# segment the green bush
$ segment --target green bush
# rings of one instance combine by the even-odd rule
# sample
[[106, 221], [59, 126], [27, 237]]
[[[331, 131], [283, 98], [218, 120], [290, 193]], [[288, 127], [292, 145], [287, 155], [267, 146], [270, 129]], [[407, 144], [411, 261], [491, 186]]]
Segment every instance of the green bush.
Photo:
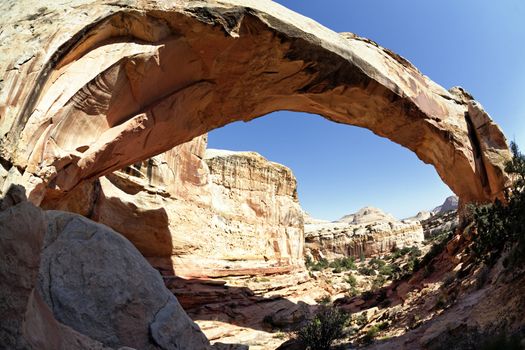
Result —
[[441, 234], [434, 239], [435, 242], [427, 253], [421, 259], [417, 266], [418, 269], [425, 267], [438, 255], [445, 249], [446, 245], [453, 235], [453, 231], [448, 231], [448, 232]]
[[372, 268], [368, 267], [365, 266], [358, 269], [358, 272], [363, 275], [370, 276], [376, 275], [376, 271]]
[[341, 267], [337, 267], [333, 269], [332, 272], [335, 273], [340, 273], [342, 272], [342, 268]]
[[389, 265], [385, 265], [379, 268], [378, 273], [385, 276], [391, 276], [393, 275], [395, 270], [395, 266], [391, 264], [387, 264]]
[[312, 271], [320, 271], [330, 266], [328, 260], [324, 259], [321, 259], [317, 262], [312, 261], [308, 256], [305, 260], [305, 263], [306, 267]]
[[372, 283], [372, 290], [376, 291], [377, 290], [381, 288], [384, 284], [386, 282], [386, 278], [384, 276], [380, 275], [376, 277]]
[[297, 336], [305, 345], [311, 349], [322, 350], [329, 350], [334, 340], [342, 338], [345, 335], [343, 331], [346, 324], [350, 319], [350, 315], [336, 308], [326, 307], [322, 307], [313, 320], [308, 323], [298, 331]]
[[379, 327], [376, 325], [372, 325], [367, 331], [364, 337], [363, 338], [364, 343], [371, 343], [377, 335], [379, 331]]
[[352, 273], [348, 274], [345, 280], [351, 287], [356, 287], [357, 285], [357, 281], [355, 277], [351, 274]]
[[335, 269], [344, 270], [354, 270], [357, 268], [355, 264], [355, 259], [352, 257], [347, 257], [345, 258], [338, 258], [331, 262], [329, 266]]
[[355, 323], [360, 327], [362, 327], [368, 323], [367, 311], [366, 313], [366, 311], [362, 313], [355, 319]]
[[397, 259], [408, 254], [412, 257], [416, 257], [421, 255], [421, 252], [419, 248], [415, 247], [406, 247], [400, 248], [402, 249], [395, 247], [392, 251], [392, 255], [391, 253], [390, 258], [392, 261]]
[[331, 303], [331, 299], [329, 295], [324, 295], [324, 296], [316, 300], [318, 303], [319, 304], [323, 305], [327, 305]]
[[421, 250], [417, 247], [413, 246], [414, 247], [409, 247], [409, 249], [408, 253], [410, 257], [418, 257], [422, 255], [422, 254]]
[[386, 265], [386, 262], [378, 258], [373, 258], [369, 261], [368, 265], [374, 268], [377, 269]]

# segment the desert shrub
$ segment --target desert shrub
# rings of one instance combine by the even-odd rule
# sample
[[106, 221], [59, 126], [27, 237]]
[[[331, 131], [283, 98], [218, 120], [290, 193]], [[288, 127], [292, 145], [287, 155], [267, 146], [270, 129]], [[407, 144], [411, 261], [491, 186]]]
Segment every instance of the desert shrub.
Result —
[[448, 231], [435, 238], [434, 243], [430, 249], [421, 259], [417, 267], [419, 269], [425, 267], [437, 256], [445, 249], [446, 245], [453, 235], [453, 231]]
[[418, 269], [420, 265], [420, 259], [414, 256], [411, 256], [408, 260], [404, 267], [407, 273], [409, 273], [409, 274]]
[[392, 255], [391, 253], [390, 258], [392, 261], [397, 259], [408, 254], [413, 257], [414, 256], [420, 256], [421, 252], [419, 248], [415, 247], [406, 247], [400, 248], [402, 249], [395, 247], [392, 251]]
[[355, 261], [353, 257], [348, 257], [344, 258], [340, 258], [336, 259], [329, 264], [329, 266], [340, 271], [347, 270], [354, 270], [357, 268], [355, 264]]
[[480, 269], [477, 274], [476, 277], [476, 287], [477, 289], [481, 289], [485, 284], [488, 279], [490, 271], [490, 268], [486, 265], [484, 264]]
[[[523, 263], [525, 254], [525, 237], [524, 233], [525, 221], [525, 193], [523, 190], [525, 186], [525, 156], [519, 151], [518, 147], [515, 143], [511, 143], [511, 149], [513, 153], [513, 159], [506, 164], [505, 170], [515, 178], [512, 186], [506, 194], [506, 204], [497, 200], [491, 204], [471, 207], [472, 212], [477, 231], [472, 249], [473, 254], [477, 259], [485, 262], [490, 265], [494, 263], [504, 249], [516, 246], [511, 251], [513, 264]], [[509, 265], [509, 259], [506, 264]]]
[[305, 264], [308, 269], [313, 263], [312, 259], [311, 257], [307, 255], [306, 257], [305, 255]]
[[361, 313], [357, 318], [356, 316], [355, 323], [360, 327], [362, 327], [368, 323], [368, 318], [366, 310], [365, 312]]
[[370, 276], [376, 275], [376, 271], [372, 268], [364, 266], [365, 267], [360, 267], [358, 270], [359, 273], [363, 275]]
[[376, 337], [379, 332], [379, 327], [376, 325], [372, 325], [367, 331], [364, 337], [363, 338], [363, 342], [366, 343], [371, 343]]
[[351, 287], [356, 287], [357, 285], [357, 281], [355, 277], [355, 276], [350, 273], [351, 274], [348, 274], [345, 280]]
[[312, 270], [313, 271], [320, 271], [330, 266], [328, 260], [324, 259], [321, 259], [317, 262], [312, 261], [312, 260], [307, 257], [305, 263], [308, 269]]
[[341, 267], [337, 267], [333, 269], [332, 272], [335, 273], [340, 273], [342, 272], [342, 268]]
[[409, 247], [409, 249], [408, 253], [410, 257], [418, 257], [422, 255], [422, 254], [421, 250], [417, 247], [413, 246], [414, 247]]
[[387, 329], [389, 325], [388, 321], [384, 321], [382, 322], [378, 324], [377, 323], [378, 330], [382, 331]]
[[380, 275], [378, 275], [374, 280], [372, 283], [372, 290], [376, 291], [377, 290], [383, 286], [386, 281], [386, 279], [384, 276]]
[[319, 304], [323, 305], [327, 305], [331, 303], [331, 299], [329, 295], [324, 295], [324, 296], [316, 300]]
[[379, 271], [378, 269], [379, 274], [386, 276], [392, 276], [395, 270], [395, 266], [391, 264], [387, 264], [389, 265], [385, 265], [379, 268]]
[[349, 297], [353, 297], [358, 295], [359, 293], [356, 287], [351, 286], [348, 291], [347, 294]]
[[308, 347], [313, 350], [328, 350], [335, 339], [341, 339], [344, 335], [343, 331], [346, 324], [350, 320], [350, 315], [336, 308], [326, 307], [322, 307], [313, 320], [309, 322], [297, 332], [297, 337]]
[[444, 294], [440, 294], [436, 300], [435, 309], [442, 309], [446, 307], [447, 303], [447, 296]]
[[374, 268], [377, 269], [386, 265], [386, 262], [378, 258], [373, 258], [369, 261], [368, 265]]
[[450, 272], [444, 277], [443, 282], [443, 286], [446, 287], [450, 286], [456, 279], [456, 277], [455, 273], [451, 272]]

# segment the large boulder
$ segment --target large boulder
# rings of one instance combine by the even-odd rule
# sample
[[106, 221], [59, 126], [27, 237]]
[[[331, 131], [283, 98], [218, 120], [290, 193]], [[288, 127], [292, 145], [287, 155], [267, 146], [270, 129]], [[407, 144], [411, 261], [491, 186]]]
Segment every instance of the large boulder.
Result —
[[110, 347], [127, 346], [140, 349], [206, 349], [209, 345], [207, 339], [196, 325], [186, 314], [174, 296], [166, 289], [159, 273], [151, 267], [134, 246], [122, 236], [103, 225], [95, 223], [79, 215], [49, 210], [46, 214], [48, 226], [40, 268], [38, 290], [58, 321]]
[[24, 189], [18, 185], [9, 189], [5, 197], [0, 200], [0, 257], [2, 258], [0, 266], [0, 311], [2, 316], [0, 320], [0, 349], [73, 350], [101, 350], [108, 349], [101, 343], [75, 331], [71, 328], [58, 322], [35, 288], [37, 281], [41, 256], [46, 230], [46, 221], [44, 212], [30, 203], [26, 201]]
[[[45, 222], [40, 210], [28, 202], [23, 200], [23, 194], [11, 195], [12, 191], [0, 202], [0, 206], [5, 210], [0, 211], [0, 313], [0, 343], [4, 349], [15, 349], [27, 345], [22, 339], [22, 328], [25, 319], [24, 315], [37, 278], [40, 258], [40, 253], [45, 233]], [[16, 196], [21, 200], [13, 200]]]

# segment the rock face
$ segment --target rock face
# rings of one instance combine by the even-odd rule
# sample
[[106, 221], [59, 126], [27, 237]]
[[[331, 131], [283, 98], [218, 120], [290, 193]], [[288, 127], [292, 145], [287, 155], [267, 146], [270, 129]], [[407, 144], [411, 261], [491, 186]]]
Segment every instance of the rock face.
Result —
[[0, 275], [0, 309], [2, 316], [0, 323], [0, 343], [4, 349], [9, 348], [13, 349], [22, 348], [27, 345], [22, 337], [22, 326], [25, 320], [24, 314], [37, 278], [41, 247], [43, 243], [45, 232], [45, 222], [40, 214], [40, 210], [27, 202], [16, 200], [11, 197], [0, 201], [0, 250], [1, 254]]
[[[267, 160], [255, 152], [227, 152], [215, 150], [207, 150], [205, 160], [210, 172], [211, 209], [213, 213], [212, 224], [220, 234], [216, 238], [211, 235], [210, 239], [216, 239], [208, 255], [229, 260], [230, 270], [238, 268], [249, 270], [251, 265], [258, 269], [266, 267], [284, 272], [292, 268], [303, 265], [303, 228], [302, 211], [298, 202], [296, 180], [289, 168]], [[220, 244], [226, 240], [228, 245]]]
[[369, 257], [388, 252], [395, 248], [400, 248], [422, 242], [424, 238], [423, 228], [419, 221], [400, 221], [376, 208], [366, 207], [353, 214], [346, 215], [338, 221], [329, 223], [317, 223], [305, 225], [305, 246], [307, 253], [317, 259], [324, 258], [331, 260], [348, 256], [358, 257], [362, 256]]
[[480, 105], [459, 87], [448, 91], [431, 81], [403, 58], [369, 40], [347, 33], [338, 34], [271, 1], [178, 1], [170, 4], [154, 0], [145, 2], [76, 0], [67, 4], [52, 2], [43, 7], [31, 0], [2, 1], [0, 45], [0, 135], [1, 177], [5, 187], [12, 183], [24, 184], [33, 203], [57, 203], [71, 191], [98, 177], [170, 149], [210, 130], [237, 120], [249, 120], [276, 110], [285, 109], [316, 113], [336, 122], [364, 127], [413, 151], [423, 161], [433, 165], [443, 180], [464, 201], [486, 202], [501, 195], [508, 179], [504, 172], [504, 162], [511, 157], [504, 136]]
[[2, 254], [0, 293], [2, 317], [0, 321], [0, 348], [12, 349], [77, 350], [96, 350], [115, 349], [123, 347], [142, 349], [209, 349], [209, 342], [200, 330], [188, 317], [171, 292], [166, 289], [161, 277], [126, 239], [108, 228], [75, 214], [53, 211], [45, 212], [26, 201], [22, 189], [11, 188], [6, 197], [0, 201], [0, 250]]
[[95, 183], [72, 192], [55, 209], [77, 212], [112, 228], [129, 239], [154, 266], [162, 270], [165, 274], [189, 277], [210, 277], [288, 272], [301, 267], [303, 263], [304, 243], [302, 212], [298, 201], [296, 179], [287, 167], [268, 161], [255, 152], [235, 152], [215, 150], [206, 150], [206, 136], [202, 136], [160, 155], [104, 177]]
[[175, 297], [165, 288], [161, 276], [144, 259], [132, 244], [117, 233], [106, 227], [74, 214], [49, 210], [46, 214], [48, 225], [40, 266], [38, 291], [52, 311], [58, 321], [110, 347], [128, 346], [139, 349], [205, 349], [210, 344], [197, 326], [187, 316]]
[[437, 214], [445, 213], [451, 211], [457, 210], [458, 208], [458, 204], [459, 200], [457, 196], [450, 196], [445, 199], [445, 200], [443, 204], [435, 208], [432, 212], [432, 213]]

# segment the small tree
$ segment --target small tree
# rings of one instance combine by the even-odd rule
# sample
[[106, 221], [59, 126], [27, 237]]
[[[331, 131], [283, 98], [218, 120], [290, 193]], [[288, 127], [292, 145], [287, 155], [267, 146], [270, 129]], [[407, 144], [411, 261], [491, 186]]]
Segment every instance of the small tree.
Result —
[[334, 340], [342, 338], [344, 334], [343, 330], [347, 322], [350, 318], [350, 315], [339, 309], [333, 307], [323, 306], [312, 321], [311, 321], [298, 331], [298, 338], [311, 350], [329, 350]]
[[511, 252], [510, 257], [512, 263], [524, 260], [525, 251], [525, 157], [519, 150], [517, 145], [513, 142], [510, 147], [513, 153], [513, 159], [506, 164], [505, 170], [514, 177], [514, 182], [507, 195], [506, 203], [501, 203], [497, 199], [495, 203], [473, 208], [474, 219], [478, 233], [473, 246], [473, 252], [480, 258], [490, 264], [494, 263], [496, 259], [504, 248], [511, 246], [517, 242], [515, 249]]

